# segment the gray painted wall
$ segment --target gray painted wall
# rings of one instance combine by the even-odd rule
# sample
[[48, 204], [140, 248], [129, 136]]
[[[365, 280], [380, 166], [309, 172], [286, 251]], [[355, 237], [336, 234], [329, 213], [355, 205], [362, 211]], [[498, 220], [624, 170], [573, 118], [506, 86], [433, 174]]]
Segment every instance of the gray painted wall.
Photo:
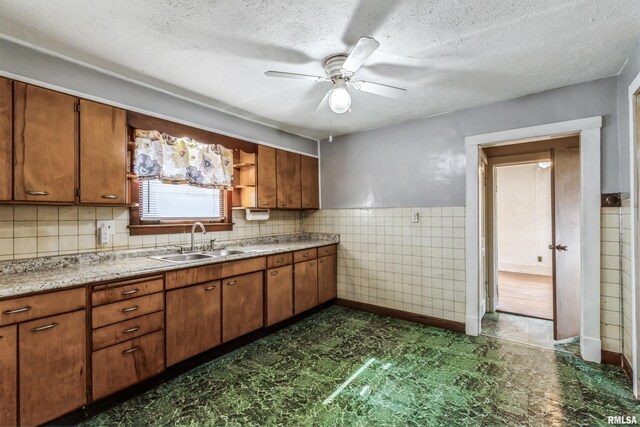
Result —
[[482, 106], [334, 138], [333, 142], [322, 141], [320, 145], [322, 201], [322, 208], [445, 206], [465, 206], [465, 136], [601, 115], [604, 119], [602, 154], [603, 173], [602, 192], [616, 192], [621, 190], [619, 148], [616, 111], [616, 78], [612, 77], [548, 91], [515, 99]]
[[118, 78], [84, 66], [28, 48], [10, 41], [0, 39], [0, 75], [37, 83], [88, 98], [136, 110], [166, 117], [230, 135], [317, 156], [317, 141], [301, 137], [244, 119], [173, 96], [133, 82]]
[[620, 157], [622, 165], [621, 172], [622, 192], [628, 193], [630, 190], [630, 168], [629, 161], [631, 140], [629, 133], [630, 123], [628, 89], [633, 80], [640, 72], [640, 43], [629, 58], [618, 78], [617, 83], [617, 95], [618, 127], [620, 151]]

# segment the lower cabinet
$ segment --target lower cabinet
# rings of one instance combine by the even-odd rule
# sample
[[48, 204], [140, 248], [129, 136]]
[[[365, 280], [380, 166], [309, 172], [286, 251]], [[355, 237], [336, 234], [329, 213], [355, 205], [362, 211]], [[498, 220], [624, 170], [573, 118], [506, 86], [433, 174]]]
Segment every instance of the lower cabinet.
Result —
[[93, 390], [93, 399], [97, 400], [107, 396], [160, 373], [164, 370], [164, 330], [156, 332], [97, 351], [92, 354]]
[[19, 324], [19, 353], [20, 425], [39, 425], [86, 405], [87, 400], [86, 391], [86, 311], [82, 310], [66, 314], [54, 316]]
[[17, 367], [17, 326], [14, 325], [0, 328], [0, 426], [11, 426], [17, 424]]
[[266, 326], [271, 326], [292, 316], [293, 314], [293, 269], [291, 265], [266, 270]]
[[221, 344], [221, 290], [220, 281], [215, 281], [170, 291], [166, 293], [166, 315], [169, 320], [166, 327], [166, 362], [169, 366], [189, 358]]
[[263, 310], [263, 271], [229, 278], [222, 280], [222, 341], [227, 342], [260, 328], [264, 325]]
[[337, 298], [337, 259], [336, 255], [330, 255], [328, 256], [318, 258], [318, 304]]
[[318, 305], [318, 277], [317, 260], [313, 259], [309, 261], [301, 262], [295, 264], [294, 285], [294, 309], [295, 314], [301, 313]]

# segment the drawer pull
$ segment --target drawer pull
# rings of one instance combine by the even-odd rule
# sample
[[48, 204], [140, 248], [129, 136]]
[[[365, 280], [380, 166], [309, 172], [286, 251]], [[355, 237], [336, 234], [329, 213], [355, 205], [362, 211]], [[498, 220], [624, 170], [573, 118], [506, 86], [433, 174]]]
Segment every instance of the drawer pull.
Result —
[[228, 284], [226, 285], [233, 285], [237, 284], [237, 281], [231, 281], [226, 283]]
[[305, 258], [309, 257], [309, 253], [306, 253], [302, 256]]
[[312, 262], [308, 265], [312, 266], [315, 266], [315, 262]]
[[133, 353], [139, 350], [140, 348], [141, 347], [137, 346], [130, 349], [122, 351], [123, 356], [124, 355]]
[[138, 331], [141, 328], [138, 326], [123, 330], [122, 333], [126, 334]]
[[284, 259], [283, 258], [280, 258], [276, 259], [276, 262], [284, 262]]
[[318, 262], [323, 263], [324, 263], [324, 260], [322, 259]]
[[141, 290], [139, 289], [132, 289], [134, 290], [125, 291], [121, 292], [121, 295], [132, 295], [137, 293]]
[[26, 307], [18, 309], [12, 310], [8, 310], [3, 312], [3, 314], [8, 315], [22, 313], [31, 310], [31, 308], [30, 306], [26, 306]]
[[45, 196], [49, 195], [49, 193], [45, 191], [26, 191], [27, 196], [28, 195], [35, 196]]
[[278, 273], [278, 271], [275, 271], [271, 272], [271, 275], [277, 275]]
[[38, 332], [48, 330], [58, 326], [58, 323], [51, 323], [51, 324], [31, 329], [31, 332]]
[[217, 287], [214, 285], [212, 286], [207, 286], [205, 289], [205, 291], [210, 291], [215, 289]]
[[101, 198], [106, 199], [116, 199], [119, 197], [116, 195], [102, 195]]
[[135, 311], [139, 309], [139, 306], [133, 306], [133, 307], [122, 309], [121, 310], [122, 313], [126, 313]]

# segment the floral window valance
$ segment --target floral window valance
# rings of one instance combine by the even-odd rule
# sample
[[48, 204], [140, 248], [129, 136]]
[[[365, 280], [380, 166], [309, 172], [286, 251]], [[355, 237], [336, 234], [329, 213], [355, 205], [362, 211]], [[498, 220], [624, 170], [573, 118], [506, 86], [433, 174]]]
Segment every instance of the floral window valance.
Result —
[[194, 186], [228, 189], [233, 186], [233, 151], [218, 144], [204, 144], [188, 138], [178, 138], [153, 130], [135, 130], [135, 149], [134, 172], [140, 179], [158, 179], [166, 183], [195, 185]]

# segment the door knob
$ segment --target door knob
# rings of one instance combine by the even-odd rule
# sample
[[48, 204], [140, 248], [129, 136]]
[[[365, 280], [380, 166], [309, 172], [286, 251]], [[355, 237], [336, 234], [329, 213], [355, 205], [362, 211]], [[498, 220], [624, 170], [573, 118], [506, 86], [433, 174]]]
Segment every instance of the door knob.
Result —
[[559, 251], [568, 251], [568, 246], [559, 244], [555, 246], [553, 245], [549, 245], [549, 249], [553, 250], [554, 249], [558, 250]]

